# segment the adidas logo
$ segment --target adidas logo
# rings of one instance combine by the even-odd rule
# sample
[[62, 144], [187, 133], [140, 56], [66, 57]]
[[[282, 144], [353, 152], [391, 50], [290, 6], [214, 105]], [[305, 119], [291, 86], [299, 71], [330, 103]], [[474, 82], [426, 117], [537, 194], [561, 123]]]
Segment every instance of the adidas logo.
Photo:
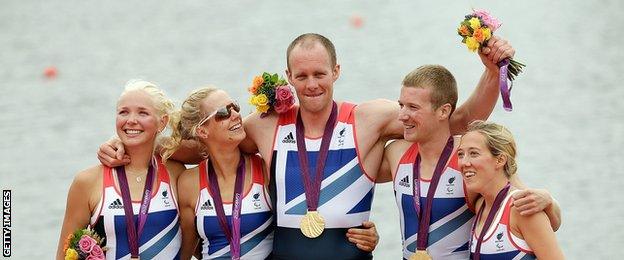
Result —
[[406, 187], [410, 187], [409, 178], [409, 176], [405, 176], [402, 180], [399, 181], [399, 185], [402, 186]]
[[212, 210], [214, 209], [212, 205], [211, 200], [208, 200], [201, 206], [201, 210]]
[[120, 199], [119, 198], [117, 199], [111, 203], [108, 207], [110, 209], [123, 209], [123, 205]]
[[292, 144], [296, 143], [292, 133], [291, 131], [282, 141], [282, 143], [292, 143]]

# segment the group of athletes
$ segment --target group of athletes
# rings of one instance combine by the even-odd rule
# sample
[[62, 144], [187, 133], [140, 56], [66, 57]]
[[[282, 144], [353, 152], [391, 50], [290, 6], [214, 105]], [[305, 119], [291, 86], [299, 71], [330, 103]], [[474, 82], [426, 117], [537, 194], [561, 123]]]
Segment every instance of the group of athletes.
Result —
[[[458, 93], [455, 78], [441, 65], [422, 65], [404, 76], [398, 101], [378, 99], [357, 104], [334, 100], [333, 86], [341, 74], [334, 46], [330, 40], [320, 34], [308, 33], [295, 38], [287, 49], [287, 80], [294, 88], [299, 103], [284, 113], [252, 114], [242, 119], [239, 104], [222, 89], [205, 87], [192, 91], [179, 108], [153, 83], [137, 80], [128, 83], [117, 102], [116, 125], [117, 137], [101, 145], [97, 155], [102, 164], [79, 172], [70, 186], [56, 259], [65, 259], [64, 239], [76, 230], [90, 226], [105, 239], [106, 259], [233, 259], [370, 259], [379, 239], [374, 225], [369, 219], [375, 183], [392, 182], [399, 212], [403, 259], [564, 259], [553, 232], [560, 226], [560, 208], [546, 190], [526, 188], [517, 177], [516, 147], [512, 134], [503, 126], [485, 121], [493, 109], [499, 93], [499, 61], [513, 57], [515, 50], [506, 40], [494, 36], [479, 54], [485, 68], [477, 87], [462, 106], [456, 107]], [[171, 136], [160, 136], [168, 126]], [[184, 164], [198, 164], [187, 170]]]

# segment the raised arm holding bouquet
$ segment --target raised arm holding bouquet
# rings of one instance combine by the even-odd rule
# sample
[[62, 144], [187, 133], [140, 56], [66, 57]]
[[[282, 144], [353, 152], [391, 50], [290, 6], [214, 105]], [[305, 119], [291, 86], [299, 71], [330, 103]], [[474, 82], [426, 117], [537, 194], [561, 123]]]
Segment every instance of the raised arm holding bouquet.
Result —
[[[473, 10], [473, 13], [466, 15], [464, 20], [460, 24], [457, 30], [458, 34], [462, 37], [462, 42], [466, 45], [469, 50], [474, 52], [488, 46], [488, 42], [491, 38], [494, 32], [501, 26], [500, 22], [486, 11], [476, 9], [478, 10]], [[506, 111], [512, 111], [512, 104], [510, 98], [510, 92], [513, 85], [513, 81], [526, 65], [516, 61], [512, 58], [503, 60], [498, 63], [500, 70], [499, 76], [501, 96], [503, 100], [503, 106]], [[507, 79], [511, 80], [511, 86], [507, 86]]]

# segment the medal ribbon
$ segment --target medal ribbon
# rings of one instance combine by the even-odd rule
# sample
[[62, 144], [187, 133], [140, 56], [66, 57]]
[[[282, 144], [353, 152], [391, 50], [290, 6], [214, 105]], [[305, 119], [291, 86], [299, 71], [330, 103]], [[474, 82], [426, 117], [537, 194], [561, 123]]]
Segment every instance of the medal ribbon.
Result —
[[512, 111], [512, 104], [510, 99], [510, 95], [511, 89], [508, 85], [507, 83], [508, 67], [510, 63], [509, 59], [508, 58], [501, 61], [497, 64], [500, 69], [499, 72], [499, 86], [501, 94], [501, 97], [503, 101], [503, 106], [506, 111]]
[[314, 183], [310, 180], [311, 176], [308, 166], [308, 159], [304, 135], [305, 129], [301, 117], [300, 111], [297, 116], [296, 127], [296, 140], [298, 151], [298, 155], [302, 177], [304, 185], [306, 197], [306, 200], [308, 211], [316, 211], [318, 207], [322, 177], [325, 164], [333, 131], [337, 118], [337, 106], [335, 102], [333, 102], [332, 110], [329, 118], [326, 123], [324, 133], [322, 139], [318, 157], [316, 163], [316, 172]]
[[422, 214], [420, 208], [420, 167], [421, 159], [420, 154], [417, 156], [416, 161], [413, 165], [413, 199], [414, 205], [419, 221], [419, 225], [417, 239], [417, 250], [426, 250], [428, 243], [428, 239], [432, 204], [436, 189], [447, 162], [453, 152], [454, 141], [452, 136], [450, 136], [439, 158], [431, 180]]
[[[475, 252], [472, 257], [472, 259], [476, 260], [480, 259], [480, 250], [482, 242], [487, 230], [491, 224], [496, 214], [501, 206], [503, 200], [506, 196], [510, 188], [510, 183], [507, 183], [505, 187], [501, 190], [500, 190], [495, 199], [488, 215], [477, 240]], [[479, 210], [474, 224], [472, 230], [471, 235], [475, 233], [477, 224], [481, 217], [485, 207], [485, 201], [481, 206]]]
[[233, 199], [231, 222], [231, 230], [224, 212], [224, 207], [220, 191], [216, 174], [212, 164], [210, 160], [208, 160], [208, 174], [210, 191], [215, 203], [215, 207], [219, 223], [224, 233], [230, 244], [231, 256], [234, 260], [240, 259], [240, 225], [241, 205], [244, 179], [245, 165], [245, 159], [241, 153], [237, 169]]
[[138, 241], [143, 231], [143, 229], [147, 219], [148, 211], [151, 200], [151, 192], [154, 180], [155, 164], [154, 159], [152, 159], [148, 168], [148, 170], [139, 212], [138, 217], [138, 231], [134, 221], [134, 216], [128, 183], [124, 166], [120, 166], [115, 168], [117, 172], [118, 180], [122, 198], [126, 222], [128, 239], [131, 258], [139, 258], [139, 248]]

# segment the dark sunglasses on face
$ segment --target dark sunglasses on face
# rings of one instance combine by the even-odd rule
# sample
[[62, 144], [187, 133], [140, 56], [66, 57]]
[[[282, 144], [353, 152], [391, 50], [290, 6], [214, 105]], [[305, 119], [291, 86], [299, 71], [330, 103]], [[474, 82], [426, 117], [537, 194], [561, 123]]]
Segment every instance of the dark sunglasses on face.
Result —
[[216, 121], [218, 122], [230, 118], [232, 109], [238, 113], [239, 111], [240, 113], [240, 106], [235, 102], [233, 102], [223, 107], [219, 108], [199, 122], [198, 125], [202, 125], [212, 117], [214, 116]]

